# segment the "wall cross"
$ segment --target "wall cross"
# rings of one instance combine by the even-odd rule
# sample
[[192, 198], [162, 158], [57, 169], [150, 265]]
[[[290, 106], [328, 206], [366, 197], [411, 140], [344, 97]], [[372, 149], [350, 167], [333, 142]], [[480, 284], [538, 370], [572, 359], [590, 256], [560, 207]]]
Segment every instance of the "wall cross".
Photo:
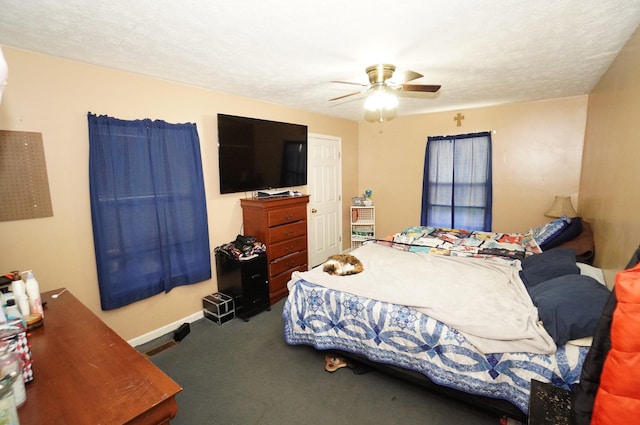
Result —
[[457, 121], [457, 125], [459, 128], [462, 124], [461, 123], [462, 120], [464, 120], [464, 115], [460, 114], [462, 113], [457, 113], [456, 117], [455, 115], [453, 119], [453, 120]]

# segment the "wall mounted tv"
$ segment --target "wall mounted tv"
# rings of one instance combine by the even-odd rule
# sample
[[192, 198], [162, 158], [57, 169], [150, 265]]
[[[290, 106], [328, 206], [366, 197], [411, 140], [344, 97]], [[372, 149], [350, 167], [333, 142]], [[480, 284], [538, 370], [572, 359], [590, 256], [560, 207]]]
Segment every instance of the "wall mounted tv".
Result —
[[218, 145], [220, 188], [221, 194], [293, 187], [307, 184], [307, 145], [308, 127], [303, 125], [222, 114], [218, 114]]

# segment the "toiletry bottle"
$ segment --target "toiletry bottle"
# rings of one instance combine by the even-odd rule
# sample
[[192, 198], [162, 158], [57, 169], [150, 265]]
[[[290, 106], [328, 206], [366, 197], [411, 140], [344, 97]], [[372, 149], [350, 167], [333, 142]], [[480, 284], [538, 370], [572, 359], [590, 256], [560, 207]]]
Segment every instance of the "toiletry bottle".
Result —
[[15, 320], [17, 319], [22, 321], [26, 326], [26, 322], [24, 322], [24, 318], [21, 314], [14, 298], [7, 299], [7, 303], [5, 311], [6, 317], [8, 321]]
[[16, 407], [19, 408], [24, 404], [27, 398], [23, 374], [22, 363], [18, 353], [12, 350], [10, 344], [2, 344], [0, 347], [0, 375], [4, 377], [10, 376], [14, 380], [11, 385]]
[[16, 376], [9, 376], [7, 379], [6, 384], [0, 388], [0, 423], [11, 425], [19, 425], [19, 420], [15, 398], [13, 391], [13, 384], [17, 378]]
[[4, 305], [0, 305], [0, 325], [4, 323], [6, 323], [7, 319], [5, 313], [5, 309]]
[[14, 295], [11, 291], [7, 290], [10, 288], [7, 286], [3, 288], [3, 306], [5, 310], [5, 316], [7, 315], [6, 311], [7, 305], [9, 299], [15, 299], [14, 296]]
[[30, 270], [25, 273], [26, 285], [26, 291], [29, 298], [30, 310], [32, 314], [40, 314], [44, 319], [44, 316], [40, 293], [39, 285], [33, 274], [34, 273]]
[[14, 295], [15, 300], [19, 310], [22, 316], [27, 316], [30, 312], [30, 307], [25, 285], [18, 271], [13, 272], [13, 279], [11, 285], [11, 289]]

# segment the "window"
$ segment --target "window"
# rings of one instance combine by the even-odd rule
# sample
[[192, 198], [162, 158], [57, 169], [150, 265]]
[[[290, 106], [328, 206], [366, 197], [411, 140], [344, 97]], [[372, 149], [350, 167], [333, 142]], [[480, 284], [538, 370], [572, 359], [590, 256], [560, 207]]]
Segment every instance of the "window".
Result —
[[90, 153], [89, 164], [91, 209], [98, 277], [102, 309], [108, 310], [117, 308], [171, 289], [177, 286], [195, 283], [212, 278], [207, 219], [199, 140], [195, 124], [170, 124], [163, 121], [140, 120], [130, 121], [88, 114]]
[[490, 231], [492, 223], [492, 186], [491, 137], [489, 132], [462, 135], [429, 137], [427, 143], [424, 168], [421, 225], [478, 230]]

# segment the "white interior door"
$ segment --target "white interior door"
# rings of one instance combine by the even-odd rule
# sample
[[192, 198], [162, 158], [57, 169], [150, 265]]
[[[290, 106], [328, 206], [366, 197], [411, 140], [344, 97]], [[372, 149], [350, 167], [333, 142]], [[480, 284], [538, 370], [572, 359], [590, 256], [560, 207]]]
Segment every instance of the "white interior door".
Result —
[[342, 231], [341, 206], [341, 139], [337, 137], [309, 134], [308, 157], [308, 194], [310, 195], [308, 228], [309, 268], [322, 264], [329, 256], [340, 253], [342, 249], [341, 235]]

